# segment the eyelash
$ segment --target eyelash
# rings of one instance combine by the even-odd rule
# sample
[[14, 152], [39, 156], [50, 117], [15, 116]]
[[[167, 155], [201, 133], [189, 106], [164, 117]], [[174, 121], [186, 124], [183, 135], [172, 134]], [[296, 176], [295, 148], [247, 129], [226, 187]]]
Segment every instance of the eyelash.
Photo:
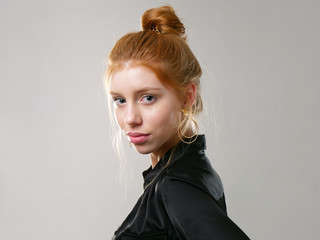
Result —
[[[114, 103], [118, 106], [123, 104], [124, 102], [125, 104], [125, 100], [122, 98], [115, 98], [114, 101]], [[123, 103], [118, 102], [120, 101], [124, 101], [123, 102]]]
[[[144, 102], [148, 104], [153, 103], [156, 99], [156, 97], [152, 95], [145, 95], [141, 97], [140, 102]], [[125, 99], [118, 97], [120, 98], [116, 98], [115, 97], [114, 102], [117, 106], [119, 106], [125, 103]], [[150, 98], [151, 96], [151, 101], [150, 99], [145, 101], [142, 100], [145, 99]]]
[[152, 95], [144, 95], [143, 97], [142, 95], [141, 102], [143, 99], [150, 98], [151, 96], [152, 100], [148, 100], [145, 102], [149, 103], [153, 103], [156, 99], [156, 97]]

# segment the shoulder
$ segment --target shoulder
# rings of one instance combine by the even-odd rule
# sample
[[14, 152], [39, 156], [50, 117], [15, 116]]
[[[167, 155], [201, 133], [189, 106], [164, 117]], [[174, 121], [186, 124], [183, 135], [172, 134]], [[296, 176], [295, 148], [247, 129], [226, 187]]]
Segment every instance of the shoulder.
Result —
[[162, 177], [162, 183], [170, 187], [170, 182], [179, 182], [176, 184], [184, 186], [188, 184], [201, 190], [208, 194], [212, 197], [218, 202], [224, 195], [223, 185], [219, 176], [212, 166], [209, 160], [206, 156], [203, 150], [198, 150], [196, 151], [187, 151], [187, 153], [182, 155], [179, 159], [177, 159], [165, 169], [164, 173]]
[[[217, 181], [220, 182], [219, 176], [210, 170], [205, 171], [200, 168], [193, 171], [188, 166], [182, 169], [172, 165], [166, 170], [166, 174], [161, 175], [156, 184], [155, 190], [159, 200], [157, 207], [162, 206], [178, 234], [182, 239], [197, 239], [201, 235], [203, 240], [212, 239], [213, 236], [218, 239], [249, 239], [243, 232], [227, 215], [222, 187]], [[199, 164], [199, 166], [206, 166], [206, 164]], [[209, 184], [213, 183], [213, 187]], [[201, 173], [206, 175], [201, 175]]]

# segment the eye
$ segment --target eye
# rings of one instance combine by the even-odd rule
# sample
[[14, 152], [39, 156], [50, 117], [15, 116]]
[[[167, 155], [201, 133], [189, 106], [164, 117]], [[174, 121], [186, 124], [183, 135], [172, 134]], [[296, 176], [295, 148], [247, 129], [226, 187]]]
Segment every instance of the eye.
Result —
[[151, 95], [146, 95], [141, 98], [141, 102], [150, 103], [154, 102], [156, 99], [157, 98]]
[[114, 102], [117, 106], [119, 106], [125, 103], [125, 99], [121, 98], [116, 98], [115, 97]]

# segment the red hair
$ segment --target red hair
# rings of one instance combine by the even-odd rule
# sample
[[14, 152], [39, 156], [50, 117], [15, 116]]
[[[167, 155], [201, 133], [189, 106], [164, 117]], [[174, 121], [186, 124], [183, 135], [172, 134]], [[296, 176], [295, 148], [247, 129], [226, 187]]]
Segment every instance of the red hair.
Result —
[[162, 7], [150, 9], [143, 14], [141, 22], [142, 26], [142, 31], [133, 33], [129, 33], [125, 35], [117, 41], [110, 54], [108, 60], [108, 66], [106, 74], [108, 80], [113, 73], [126, 67], [142, 65], [152, 70], [163, 84], [174, 88], [180, 97], [184, 97], [186, 87], [191, 83], [195, 84], [197, 91], [197, 95], [194, 104], [189, 106], [188, 113], [192, 116], [202, 111], [203, 106], [201, 97], [199, 92], [200, 84], [200, 77], [202, 73], [199, 63], [186, 42], [185, 30], [184, 26], [176, 15], [173, 9], [169, 6], [162, 6]]

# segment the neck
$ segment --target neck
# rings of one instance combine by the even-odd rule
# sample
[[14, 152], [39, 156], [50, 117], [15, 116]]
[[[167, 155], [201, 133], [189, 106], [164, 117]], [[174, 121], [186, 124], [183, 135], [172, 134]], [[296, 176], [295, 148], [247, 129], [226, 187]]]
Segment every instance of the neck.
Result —
[[150, 155], [151, 159], [152, 169], [156, 166], [160, 159], [152, 154]]
[[177, 134], [176, 136], [172, 138], [172, 140], [164, 144], [159, 150], [155, 151], [154, 152], [150, 154], [152, 167], [153, 168], [155, 167], [163, 156], [164, 155], [173, 147], [177, 145], [180, 141], [180, 139]]

